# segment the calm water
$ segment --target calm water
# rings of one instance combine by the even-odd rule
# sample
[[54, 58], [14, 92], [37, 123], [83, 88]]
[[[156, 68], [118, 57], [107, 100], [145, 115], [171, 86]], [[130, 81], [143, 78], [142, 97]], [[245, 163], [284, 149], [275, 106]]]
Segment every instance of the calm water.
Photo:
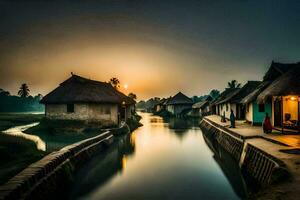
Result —
[[162, 199], [228, 199], [233, 200], [245, 197], [245, 191], [243, 182], [236, 164], [232, 162], [230, 157], [225, 153], [220, 150], [216, 150], [206, 137], [202, 133], [197, 124], [187, 120], [170, 120], [168, 123], [161, 118], [145, 113], [141, 113], [143, 126], [131, 134], [120, 138], [115, 144], [103, 153], [95, 157], [90, 161], [77, 173], [69, 195], [69, 199], [102, 199], [109, 200], [116, 199], [120, 200], [127, 199], [153, 199], [157, 200]]

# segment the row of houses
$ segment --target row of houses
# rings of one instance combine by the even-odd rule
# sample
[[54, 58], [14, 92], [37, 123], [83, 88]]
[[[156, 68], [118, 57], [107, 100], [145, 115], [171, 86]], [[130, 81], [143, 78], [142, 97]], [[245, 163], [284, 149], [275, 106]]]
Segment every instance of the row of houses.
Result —
[[[285, 64], [273, 62], [261, 81], [248, 81], [242, 88], [227, 88], [215, 99], [209, 96], [196, 103], [190, 98], [180, 92], [172, 97], [161, 99], [154, 107], [156, 113], [164, 110], [176, 116], [184, 115], [197, 116], [202, 116], [210, 114], [215, 114], [229, 118], [231, 110], [235, 113], [236, 119], [245, 120], [254, 125], [261, 124], [267, 112], [271, 116], [271, 120], [274, 127], [284, 129], [299, 129], [300, 108], [299, 104], [300, 98], [300, 63]], [[41, 101], [45, 106], [45, 113], [46, 117], [52, 119], [81, 120], [100, 123], [106, 126], [118, 125], [121, 121], [125, 121], [130, 118], [135, 111], [135, 101], [124, 94], [117, 90], [109, 83], [92, 80], [72, 74], [70, 78], [63, 82], [55, 89], [44, 97]]]
[[213, 100], [211, 96], [208, 96], [204, 98], [199, 102], [196, 103], [190, 98], [181, 92], [178, 92], [177, 94], [168, 98], [164, 98], [162, 99], [155, 105], [154, 110], [155, 113], [158, 113], [162, 111], [166, 111], [176, 116], [186, 116], [197, 117], [209, 114], [210, 112], [209, 105], [210, 107], [210, 102]]
[[165, 110], [174, 115], [204, 116], [211, 114], [216, 114], [229, 119], [232, 110], [235, 115], [237, 120], [244, 120], [254, 125], [261, 125], [267, 112], [270, 117], [272, 124], [275, 128], [282, 129], [297, 130], [299, 129], [300, 115], [300, 63], [293, 63], [285, 64], [276, 62], [272, 62], [271, 65], [263, 77], [261, 81], [249, 81], [241, 87], [235, 88], [227, 88], [214, 100], [210, 95], [195, 104], [192, 99], [180, 92], [172, 97], [161, 99], [155, 108], [155, 112]]
[[212, 101], [210, 107], [212, 113], [229, 118], [231, 109], [233, 111], [237, 119], [245, 120], [254, 125], [260, 125], [262, 122], [267, 112], [271, 118], [272, 124], [275, 128], [282, 129], [287, 129], [291, 130], [295, 129], [299, 129], [299, 125], [300, 109], [299, 105], [300, 97], [300, 63], [285, 64], [281, 63], [273, 62], [272, 63], [262, 80], [263, 81], [248, 81], [242, 88], [237, 88], [225, 89], [216, 100]]

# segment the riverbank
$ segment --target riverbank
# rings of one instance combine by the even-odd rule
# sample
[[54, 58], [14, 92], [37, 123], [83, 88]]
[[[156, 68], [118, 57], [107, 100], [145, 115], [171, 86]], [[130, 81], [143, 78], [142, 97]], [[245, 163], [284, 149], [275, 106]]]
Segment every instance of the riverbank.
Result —
[[[57, 151], [66, 146], [91, 138], [95, 137], [110, 129], [102, 129], [96, 126], [88, 126], [82, 122], [51, 121], [35, 116], [31, 118], [30, 117], [34, 115], [23, 114], [7, 114], [10, 116], [2, 116], [2, 119], [9, 120], [17, 123], [10, 123], [7, 130], [0, 133], [0, 154], [1, 158], [0, 165], [0, 185], [8, 181], [8, 180], [31, 164], [41, 159], [48, 154]], [[114, 128], [115, 133], [121, 135], [123, 133], [127, 134], [130, 130], [134, 130], [142, 125], [139, 122], [140, 118], [137, 114], [135, 120], [130, 120], [127, 125], [120, 128]], [[41, 118], [40, 123], [32, 123], [28, 125], [11, 127], [16, 124], [35, 121]]]
[[32, 114], [14, 113], [0, 113], [0, 132], [15, 126], [25, 125], [28, 124], [41, 121], [44, 116], [44, 114]]
[[36, 148], [36, 144], [32, 141], [22, 138], [10, 135], [6, 135], [0, 132], [0, 158], [1, 156], [0, 163], [0, 185], [8, 181], [12, 177], [24, 169], [32, 163], [37, 161], [46, 155], [46, 153]]
[[25, 168], [30, 164], [42, 158], [46, 153], [42, 151], [37, 149], [35, 142], [19, 137], [12, 135], [8, 135], [1, 132], [13, 127], [28, 124], [39, 121], [43, 118], [43, 114], [4, 113], [0, 113], [0, 158], [1, 156], [0, 163], [0, 185], [4, 183], [10, 179], [13, 176], [21, 171]]
[[300, 140], [300, 136], [281, 135], [277, 132], [270, 134], [263, 134], [261, 127], [254, 127], [242, 122], [237, 121], [236, 128], [229, 128], [229, 123], [222, 123], [219, 116], [212, 115], [204, 118], [200, 126], [205, 129], [209, 129], [209, 132], [214, 135], [216, 141], [226, 149], [230, 153], [234, 156], [239, 163], [242, 171], [246, 172], [250, 179], [254, 180], [263, 188], [256, 193], [251, 194], [251, 198], [256, 199], [296, 199], [300, 195], [300, 191], [297, 189], [300, 185], [300, 174], [299, 169], [300, 161], [300, 157], [297, 151], [299, 144], [295, 140]]

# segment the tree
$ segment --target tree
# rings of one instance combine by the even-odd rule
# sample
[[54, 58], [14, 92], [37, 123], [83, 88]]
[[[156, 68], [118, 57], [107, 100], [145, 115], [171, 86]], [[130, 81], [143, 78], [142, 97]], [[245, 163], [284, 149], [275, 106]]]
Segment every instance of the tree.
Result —
[[233, 88], [240, 88], [241, 86], [241, 84], [236, 81], [238, 80], [230, 80], [232, 81], [228, 82], [228, 88], [232, 89]]
[[220, 91], [219, 91], [215, 89], [211, 90], [211, 91], [209, 95], [214, 99], [215, 99], [220, 95]]
[[0, 88], [0, 95], [3, 96], [10, 96], [10, 93], [9, 92], [4, 90]]
[[120, 82], [118, 78], [114, 77], [110, 79], [110, 84], [116, 89], [118, 89], [120, 86]]
[[30, 92], [29, 88], [26, 83], [23, 83], [19, 89], [18, 94], [20, 96], [24, 98], [24, 97], [28, 97], [29, 96], [29, 92]]
[[39, 102], [43, 97], [42, 94], [37, 94], [39, 95], [34, 96], [34, 99]]
[[133, 93], [129, 93], [128, 96], [129, 97], [134, 100], [138, 99], [137, 98], [137, 95]]

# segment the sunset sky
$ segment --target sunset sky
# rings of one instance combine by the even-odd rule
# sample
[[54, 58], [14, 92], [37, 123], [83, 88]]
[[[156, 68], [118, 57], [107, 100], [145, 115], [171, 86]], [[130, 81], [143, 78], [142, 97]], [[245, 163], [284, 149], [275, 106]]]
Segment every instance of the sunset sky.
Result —
[[252, 1], [210, 1], [138, 0], [104, 0], [102, 1], [76, 1], [70, 2], [54, 1], [30, 2], [14, 1], [0, 2], [0, 87], [15, 94], [20, 84], [24, 82], [28, 84], [33, 94], [41, 93], [45, 95], [73, 73], [101, 81], [107, 81], [112, 77], [118, 77], [123, 85], [128, 84], [127, 92], [134, 92], [141, 99], [157, 96], [169, 96], [181, 91], [190, 96], [207, 94], [212, 88], [222, 90], [230, 79], [235, 79], [243, 83], [247, 80], [260, 80], [272, 60], [283, 62], [300, 62], [300, 1]]

